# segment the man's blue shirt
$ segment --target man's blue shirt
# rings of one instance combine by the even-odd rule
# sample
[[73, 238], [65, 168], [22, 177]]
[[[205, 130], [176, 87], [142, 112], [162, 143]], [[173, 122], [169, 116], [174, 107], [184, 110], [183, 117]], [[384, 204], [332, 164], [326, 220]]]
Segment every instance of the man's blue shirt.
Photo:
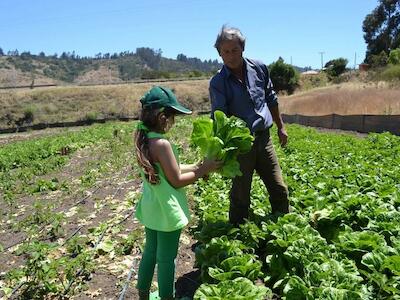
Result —
[[211, 101], [211, 111], [212, 117], [215, 110], [220, 110], [229, 116], [233, 115], [238, 117], [245, 121], [251, 132], [254, 132], [266, 129], [272, 126], [273, 122], [272, 116], [269, 108], [278, 105], [278, 99], [269, 76], [268, 68], [261, 62], [244, 58], [245, 77], [245, 82], [241, 83], [224, 64], [223, 68], [210, 80], [209, 90]]

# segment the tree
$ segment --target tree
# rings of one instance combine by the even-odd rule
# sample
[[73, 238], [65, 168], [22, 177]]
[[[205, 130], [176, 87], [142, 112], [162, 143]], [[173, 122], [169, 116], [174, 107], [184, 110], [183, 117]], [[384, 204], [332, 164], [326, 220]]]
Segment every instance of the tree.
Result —
[[327, 73], [330, 77], [337, 77], [341, 74], [346, 70], [346, 66], [348, 62], [348, 60], [344, 58], [337, 58], [339, 59], [334, 59], [329, 61], [325, 64], [325, 68]]
[[8, 51], [8, 56], [19, 56], [19, 52], [16, 48], [15, 50], [11, 51], [13, 50]]
[[298, 85], [299, 79], [299, 73], [295, 70], [293, 66], [285, 63], [283, 59], [280, 56], [277, 61], [273, 63], [269, 66], [270, 74], [271, 79], [273, 84], [276, 91], [280, 91], [284, 90], [288, 92], [289, 94], [293, 93], [295, 89]]
[[400, 65], [400, 48], [398, 48], [391, 51], [390, 52], [388, 60], [388, 63], [394, 65]]
[[128, 61], [120, 62], [120, 64], [118, 66], [119, 73], [121, 78], [126, 81], [129, 80], [131, 80], [138, 77], [140, 73], [140, 70], [136, 64], [135, 61], [131, 60], [126, 60]]
[[161, 49], [160, 49], [156, 51], [150, 48], [144, 47], [140, 48], [136, 48], [136, 55], [142, 59], [149, 67], [155, 70], [158, 70], [160, 64], [162, 52]]
[[68, 54], [66, 52], [62, 52], [61, 56], [60, 54], [60, 59], [68, 59]]
[[386, 66], [388, 62], [388, 56], [385, 51], [382, 50], [379, 54], [373, 55], [370, 56], [368, 63], [374, 68], [381, 68]]
[[178, 54], [177, 57], [178, 62], [179, 61], [186, 62], [188, 60], [187, 56], [186, 56], [183, 54]]
[[4, 56], [4, 53], [1, 47], [0, 49], [0, 56]]
[[20, 57], [23, 59], [31, 58], [32, 56], [32, 54], [28, 51], [23, 51], [25, 52], [21, 52]]
[[383, 51], [388, 55], [391, 49], [399, 48], [400, 44], [400, 0], [379, 0], [379, 4], [371, 13], [367, 15], [363, 22], [364, 39], [367, 44], [367, 49], [365, 61], [370, 63], [373, 55], [378, 55]]

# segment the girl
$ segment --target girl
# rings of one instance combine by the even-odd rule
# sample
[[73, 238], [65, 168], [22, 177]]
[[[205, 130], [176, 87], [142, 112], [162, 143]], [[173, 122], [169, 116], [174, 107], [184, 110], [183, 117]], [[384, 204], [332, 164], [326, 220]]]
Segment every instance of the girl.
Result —
[[146, 242], [139, 268], [137, 285], [140, 300], [150, 299], [149, 292], [154, 272], [155, 265], [157, 264], [159, 295], [162, 299], [174, 299], [174, 281], [175, 267], [174, 260], [177, 254], [180, 235], [182, 228], [189, 223], [190, 216], [185, 191], [183, 187], [192, 183], [211, 172], [216, 170], [221, 166], [221, 162], [210, 160], [206, 160], [199, 164], [193, 165], [180, 165], [176, 148], [162, 135], [169, 131], [174, 123], [174, 115], [179, 114], [190, 114], [191, 112], [180, 104], [171, 90], [157, 86], [151, 89], [141, 100], [142, 106], [142, 111], [135, 137], [136, 155], [140, 167], [143, 184], [142, 196], [136, 207], [136, 217], [145, 226]]

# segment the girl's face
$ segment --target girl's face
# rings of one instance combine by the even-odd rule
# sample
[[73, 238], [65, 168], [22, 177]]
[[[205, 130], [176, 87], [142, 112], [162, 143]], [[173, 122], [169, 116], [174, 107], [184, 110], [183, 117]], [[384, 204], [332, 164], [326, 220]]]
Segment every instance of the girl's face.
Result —
[[163, 118], [164, 122], [161, 123], [163, 132], [165, 133], [169, 131], [171, 129], [175, 122], [175, 116], [174, 114], [168, 117], [168, 118], [164, 115], [165, 118]]
[[167, 119], [165, 130], [165, 132], [167, 132], [171, 129], [175, 122], [175, 117], [176, 116], [172, 115]]

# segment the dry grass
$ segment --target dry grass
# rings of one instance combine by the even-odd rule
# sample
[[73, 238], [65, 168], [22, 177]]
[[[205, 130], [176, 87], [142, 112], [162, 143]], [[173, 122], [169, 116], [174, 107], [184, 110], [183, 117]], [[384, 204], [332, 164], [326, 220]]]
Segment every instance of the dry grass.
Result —
[[[85, 87], [73, 86], [29, 89], [21, 90], [0, 90], [0, 104], [2, 108], [0, 115], [0, 128], [14, 127], [16, 123], [29, 113], [33, 113], [33, 124], [84, 120], [96, 118], [113, 117], [137, 117], [140, 109], [140, 104], [139, 100], [146, 91], [157, 83], [141, 83], [138, 84], [104, 85]], [[344, 84], [315, 89], [305, 92], [301, 92], [291, 96], [280, 97], [280, 106], [281, 112], [288, 114], [317, 115], [338, 114], [344, 115], [357, 114], [400, 114], [400, 88], [381, 83], [377, 84], [353, 83]], [[196, 80], [194, 81], [170, 82], [158, 83], [174, 90], [178, 98], [183, 104], [196, 112], [210, 110], [210, 105], [208, 94], [208, 80]]]
[[[34, 118], [33, 123], [73, 121], [82, 120], [95, 117], [99, 118], [110, 117], [137, 117], [140, 109], [140, 104], [139, 100], [148, 89], [157, 83], [142, 83], [138, 84], [128, 84], [84, 87], [73, 86], [65, 87], [55, 87], [35, 89], [15, 90], [7, 90], [0, 91], [0, 104], [2, 108], [0, 115], [0, 128], [13, 127], [18, 119], [23, 118], [27, 111], [33, 113]], [[174, 90], [178, 98], [183, 104], [196, 111], [209, 110], [208, 89], [208, 80], [193, 80], [195, 81], [171, 82], [160, 83], [160, 85], [169, 87]]]
[[304, 93], [300, 93], [290, 96], [280, 98], [280, 111], [287, 114], [316, 115], [324, 115], [333, 114], [346, 115], [363, 114], [382, 115], [389, 114], [393, 115], [400, 114], [400, 88], [380, 82], [375, 84], [357, 83], [348, 83], [317, 89]]

